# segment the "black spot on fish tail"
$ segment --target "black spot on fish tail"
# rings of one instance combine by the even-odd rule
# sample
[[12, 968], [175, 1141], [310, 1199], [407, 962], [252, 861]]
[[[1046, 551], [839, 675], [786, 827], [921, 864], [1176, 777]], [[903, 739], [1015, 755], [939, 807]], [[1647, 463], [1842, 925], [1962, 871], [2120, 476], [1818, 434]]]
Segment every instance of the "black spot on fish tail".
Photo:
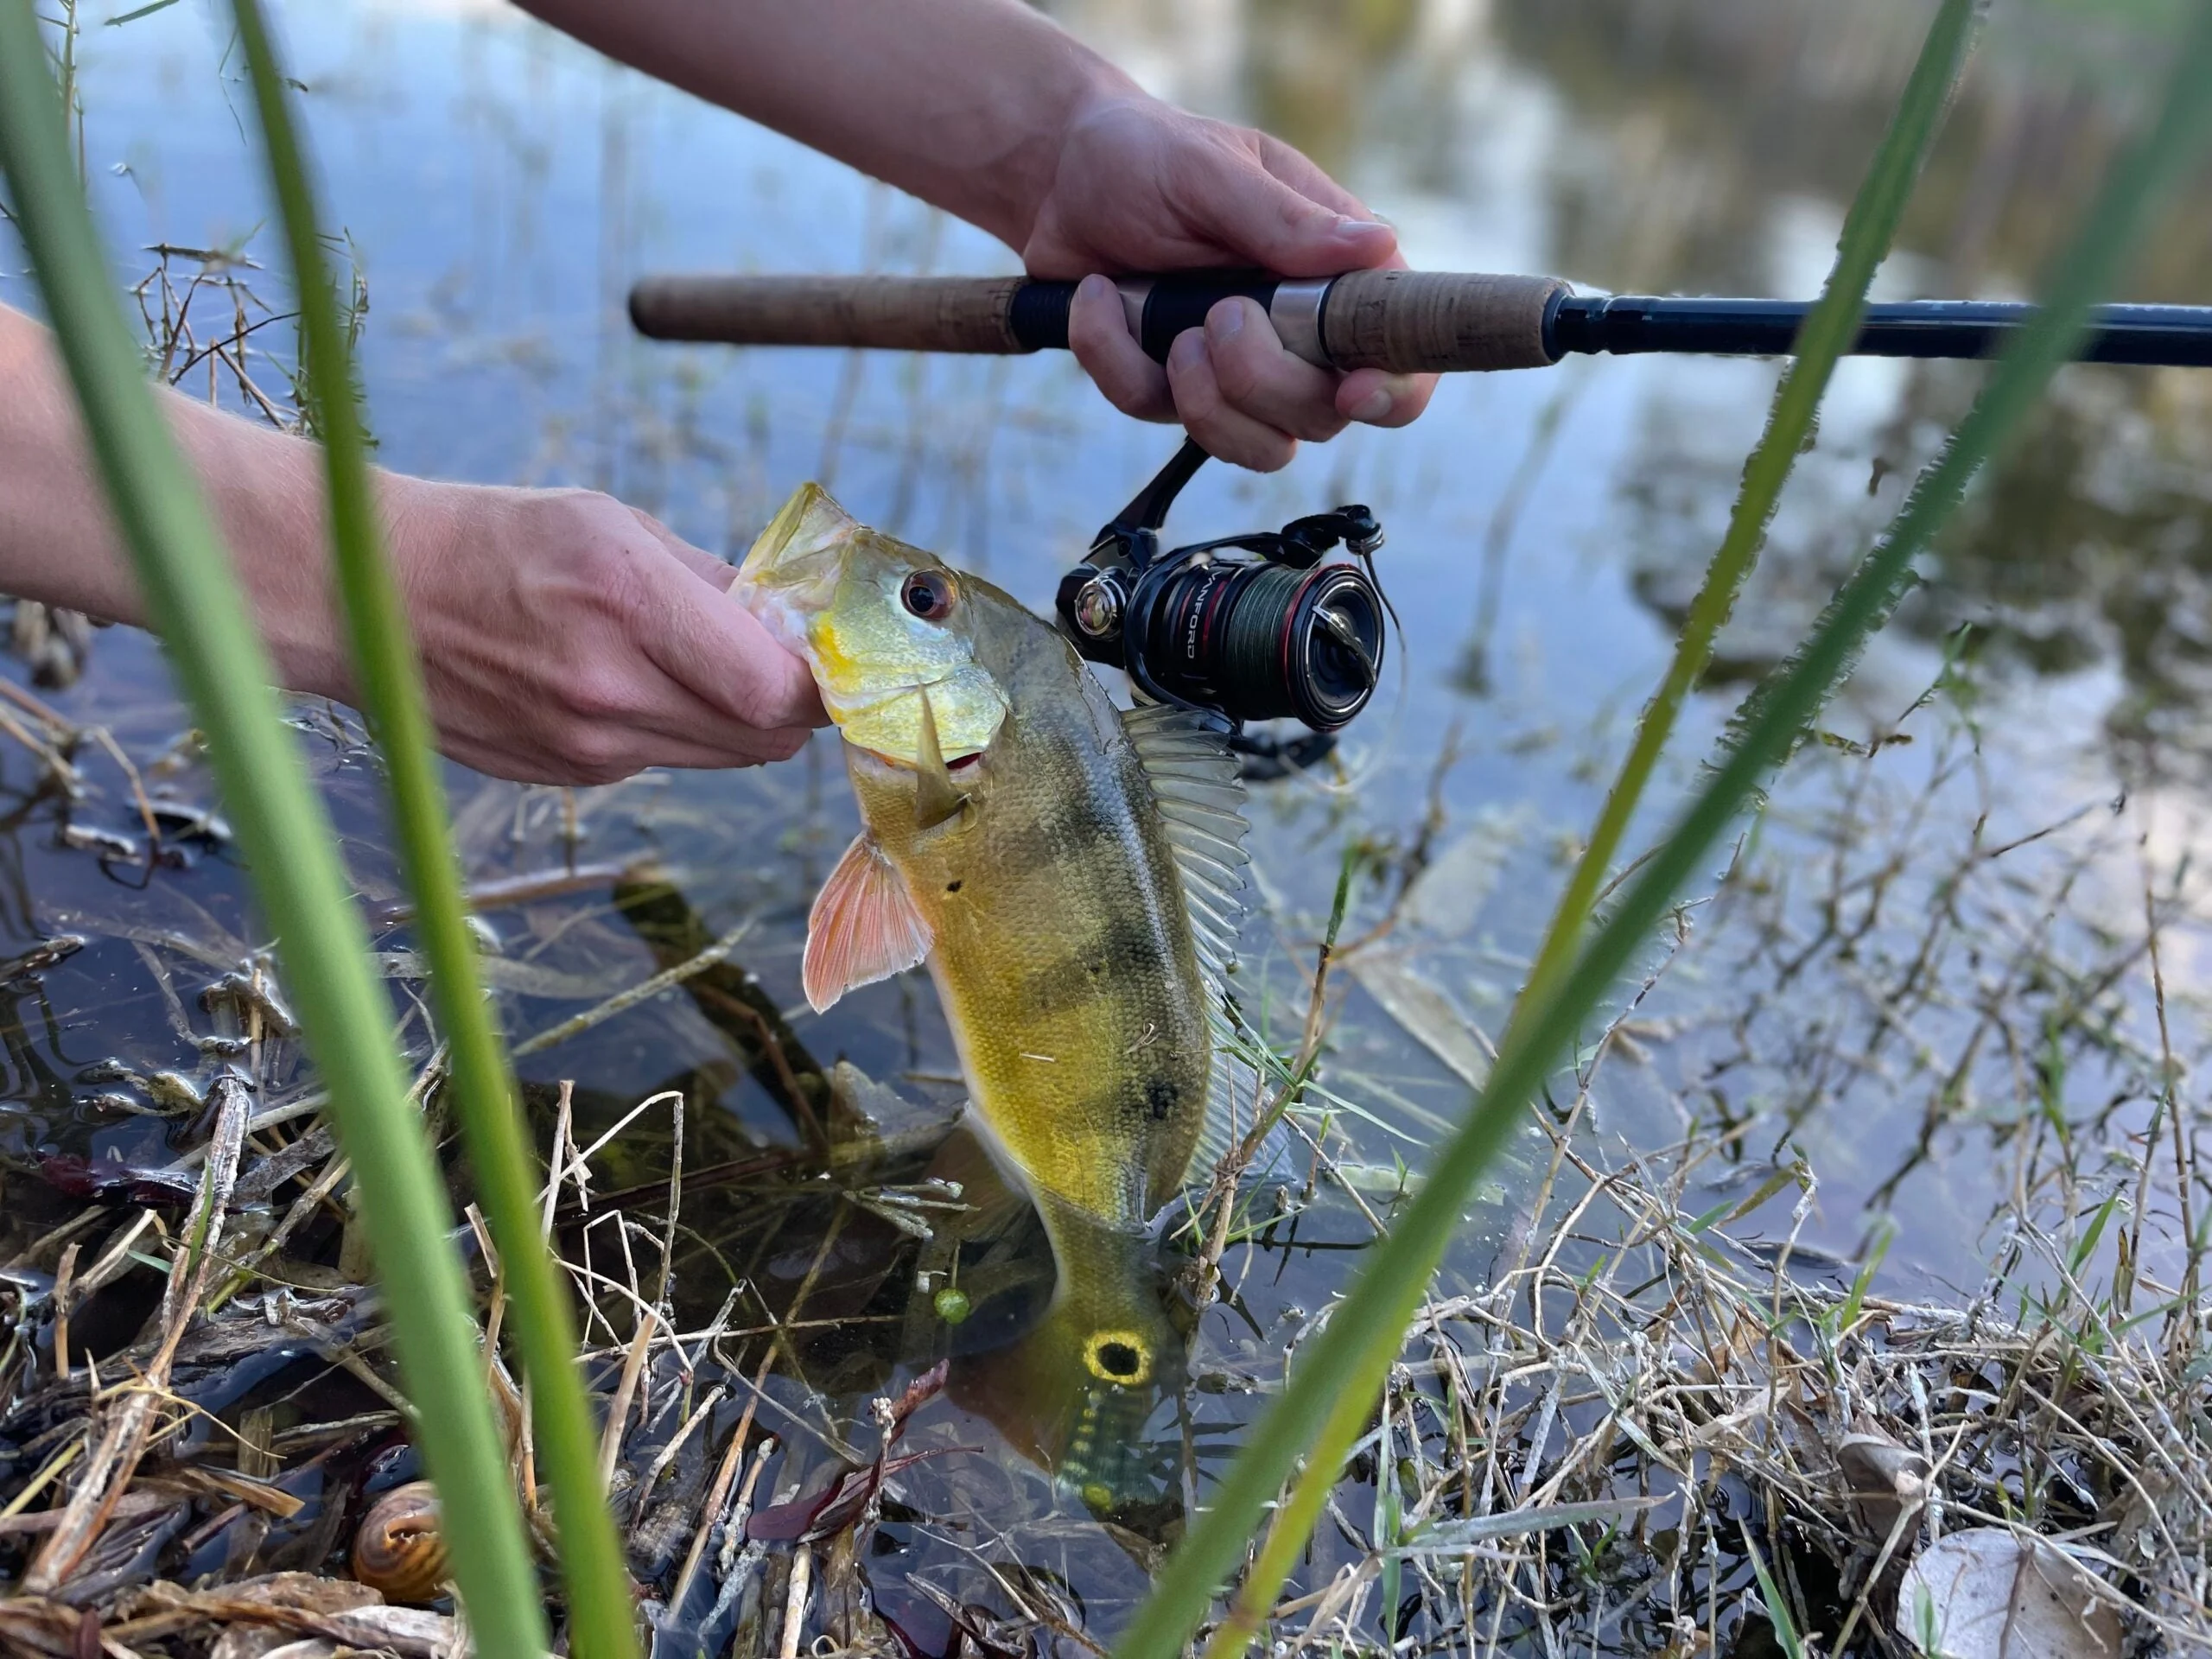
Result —
[[957, 893], [961, 891], [963, 885], [963, 880], [956, 879], [947, 884], [945, 890], [948, 893]]

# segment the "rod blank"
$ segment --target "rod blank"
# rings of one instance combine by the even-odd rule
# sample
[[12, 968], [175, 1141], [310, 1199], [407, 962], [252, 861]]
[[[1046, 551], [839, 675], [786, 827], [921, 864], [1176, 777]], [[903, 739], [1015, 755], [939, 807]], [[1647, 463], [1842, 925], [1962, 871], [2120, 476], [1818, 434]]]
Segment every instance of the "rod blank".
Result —
[[[1311, 362], [1342, 370], [1371, 365], [1395, 372], [1480, 371], [1546, 366], [1573, 353], [1789, 355], [1810, 303], [1770, 300], [1579, 296], [1554, 278], [1390, 270], [1351, 272], [1334, 278], [1286, 279], [1259, 272], [1219, 271], [1117, 280], [1126, 320], [1144, 349], [1156, 359], [1223, 299], [1241, 295], [1265, 308], [1287, 346]], [[1066, 347], [1074, 283], [1016, 278], [850, 276], [657, 276], [642, 279], [630, 293], [630, 315], [641, 334], [664, 340], [1003, 354]], [[2031, 306], [1981, 301], [1923, 301], [1870, 305], [1853, 354], [1911, 358], [1987, 358], [1997, 354], [2034, 313]], [[2079, 355], [2099, 362], [2212, 367], [2212, 308], [2121, 304], [2098, 309]]]

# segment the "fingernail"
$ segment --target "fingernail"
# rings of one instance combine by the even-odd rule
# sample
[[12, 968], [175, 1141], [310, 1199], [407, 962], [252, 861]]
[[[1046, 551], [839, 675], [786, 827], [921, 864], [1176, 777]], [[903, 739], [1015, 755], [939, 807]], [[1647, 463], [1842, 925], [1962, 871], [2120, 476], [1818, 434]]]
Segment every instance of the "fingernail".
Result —
[[1363, 237], [1377, 232], [1389, 232], [1390, 226], [1378, 220], [1353, 219], [1349, 217], [1340, 217], [1334, 226], [1335, 233], [1345, 238]]
[[1389, 414], [1393, 405], [1393, 397], [1388, 391], [1377, 389], [1354, 406], [1349, 412], [1351, 419], [1366, 423], [1379, 421]]
[[1194, 366], [1205, 357], [1205, 344], [1201, 332], [1197, 329], [1186, 329], [1176, 337], [1170, 347], [1169, 359], [1172, 365], [1186, 368]]
[[1093, 273], [1082, 279], [1077, 290], [1077, 297], [1088, 296], [1094, 299], [1113, 293], [1113, 285], [1110, 279], [1102, 274]]
[[1208, 335], [1225, 344], [1236, 339], [1240, 334], [1244, 323], [1244, 305], [1238, 301], [1231, 300], [1215, 305], [1205, 318]]

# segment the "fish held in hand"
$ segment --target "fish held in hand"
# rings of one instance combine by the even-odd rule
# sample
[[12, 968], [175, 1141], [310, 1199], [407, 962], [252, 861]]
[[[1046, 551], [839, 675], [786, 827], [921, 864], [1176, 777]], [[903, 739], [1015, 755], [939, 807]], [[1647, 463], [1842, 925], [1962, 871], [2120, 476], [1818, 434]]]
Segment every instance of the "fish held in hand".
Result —
[[1217, 1071], [1224, 970], [1236, 933], [1244, 825], [1236, 765], [1218, 722], [1178, 709], [1120, 709], [1058, 632], [995, 587], [854, 520], [817, 486], [806, 485], [783, 508], [746, 557], [733, 593], [809, 664], [842, 741], [864, 825], [815, 900], [804, 956], [804, 990], [818, 1012], [850, 990], [926, 962], [939, 992], [978, 1115], [1032, 1190], [1115, 1224], [1143, 1223], [1176, 1192], [1199, 1147], [1226, 1145], [1230, 1101]]

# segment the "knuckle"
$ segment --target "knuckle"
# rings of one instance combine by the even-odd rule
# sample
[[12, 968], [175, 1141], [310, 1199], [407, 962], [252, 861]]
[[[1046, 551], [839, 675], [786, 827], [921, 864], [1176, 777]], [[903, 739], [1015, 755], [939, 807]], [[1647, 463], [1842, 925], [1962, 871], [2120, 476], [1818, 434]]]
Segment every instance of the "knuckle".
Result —
[[631, 742], [620, 734], [601, 726], [587, 725], [575, 728], [563, 747], [563, 755], [577, 782], [587, 784], [605, 784], [620, 780], [639, 768]]
[[564, 712], [596, 741], [606, 725], [621, 722], [632, 710], [627, 685], [620, 677], [601, 671], [586, 669], [564, 677], [560, 683], [559, 702]]

